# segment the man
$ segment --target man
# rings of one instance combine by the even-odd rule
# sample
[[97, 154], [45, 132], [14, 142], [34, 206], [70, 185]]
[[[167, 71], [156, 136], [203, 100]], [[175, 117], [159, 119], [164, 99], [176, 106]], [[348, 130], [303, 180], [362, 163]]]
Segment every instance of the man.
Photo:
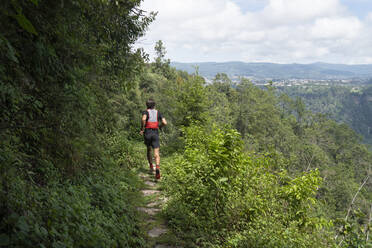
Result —
[[152, 154], [151, 148], [153, 147], [156, 166], [156, 170], [155, 177], [156, 179], [160, 179], [160, 158], [159, 149], [160, 145], [159, 140], [159, 128], [168, 124], [165, 119], [155, 108], [155, 101], [152, 99], [150, 99], [146, 102], [147, 110], [142, 112], [141, 129], [140, 134], [144, 136], [144, 142], [147, 147], [147, 158], [150, 166], [150, 170], [153, 171]]

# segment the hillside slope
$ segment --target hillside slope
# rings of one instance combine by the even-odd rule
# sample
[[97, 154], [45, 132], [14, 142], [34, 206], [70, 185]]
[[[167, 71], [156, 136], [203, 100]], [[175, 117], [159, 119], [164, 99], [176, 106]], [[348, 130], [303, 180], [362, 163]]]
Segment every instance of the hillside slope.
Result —
[[322, 63], [304, 64], [285, 64], [263, 63], [226, 62], [222, 62], [186, 63], [172, 62], [171, 65], [180, 70], [186, 71], [189, 73], [194, 73], [197, 66], [198, 71], [201, 76], [211, 79], [218, 73], [225, 73], [230, 77], [239, 77], [237, 76], [252, 77], [262, 79], [272, 78], [273, 79], [289, 79], [293, 78], [302, 79], [339, 79], [362, 78], [372, 78], [372, 65], [355, 65], [333, 64]]

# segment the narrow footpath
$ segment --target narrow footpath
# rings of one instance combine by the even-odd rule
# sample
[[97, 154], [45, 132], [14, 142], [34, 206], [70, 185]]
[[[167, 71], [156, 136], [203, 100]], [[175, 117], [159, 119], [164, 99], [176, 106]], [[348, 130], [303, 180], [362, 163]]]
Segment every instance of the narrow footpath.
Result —
[[138, 207], [138, 210], [143, 213], [143, 228], [147, 235], [147, 243], [149, 248], [175, 248], [182, 247], [175, 236], [167, 226], [166, 221], [161, 211], [164, 203], [166, 203], [166, 199], [162, 193], [160, 186], [161, 182], [156, 180], [154, 174], [151, 174], [149, 169], [147, 173], [143, 171], [139, 173], [140, 178], [144, 181], [144, 187], [141, 191], [144, 197], [144, 201], [142, 206]]

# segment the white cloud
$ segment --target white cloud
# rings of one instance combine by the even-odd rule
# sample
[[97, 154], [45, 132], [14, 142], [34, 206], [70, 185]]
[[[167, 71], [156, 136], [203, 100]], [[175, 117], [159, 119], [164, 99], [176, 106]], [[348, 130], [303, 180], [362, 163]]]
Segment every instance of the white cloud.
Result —
[[317, 19], [311, 29], [311, 33], [313, 38], [328, 39], [351, 39], [356, 38], [360, 35], [362, 27], [362, 23], [358, 19], [354, 17], [344, 17], [340, 18], [323, 18]]
[[[167, 56], [173, 61], [191, 62], [202, 61], [223, 61], [238, 60], [250, 62], [255, 61], [263, 61], [285, 63], [299, 62], [304, 63], [319, 61], [339, 63], [365, 63], [372, 60], [372, 35], [368, 24], [372, 23], [372, 11], [364, 21], [350, 15], [349, 11], [337, 0], [262, 0], [267, 4], [260, 10], [243, 12], [241, 7], [234, 2], [244, 2], [235, 0], [145, 0], [143, 6], [145, 10], [159, 11], [156, 21], [150, 25], [149, 30], [145, 38], [140, 40], [137, 46], [144, 46], [147, 52], [151, 54], [156, 40], [163, 40], [168, 52]], [[259, 0], [248, 0], [255, 2]]]
[[293, 23], [313, 20], [314, 18], [323, 17], [340, 13], [344, 10], [337, 0], [274, 0], [270, 0], [269, 4], [264, 9], [262, 18], [270, 20], [272, 25], [287, 24], [287, 25]]
[[366, 21], [367, 20], [368, 22], [372, 22], [372, 12], [369, 12], [367, 15]]

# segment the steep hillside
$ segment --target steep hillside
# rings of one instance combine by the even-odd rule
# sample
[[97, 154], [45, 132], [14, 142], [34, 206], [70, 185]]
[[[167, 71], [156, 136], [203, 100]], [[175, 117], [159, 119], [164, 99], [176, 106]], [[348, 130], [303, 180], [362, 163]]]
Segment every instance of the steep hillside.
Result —
[[361, 87], [331, 86], [333, 87], [323, 86], [301, 87], [291, 86], [293, 87], [280, 87], [279, 90], [287, 94], [293, 98], [297, 97], [301, 97], [310, 110], [318, 113], [322, 113], [339, 122], [345, 123], [349, 125], [358, 133], [363, 136], [364, 142], [372, 144], [372, 87]]

